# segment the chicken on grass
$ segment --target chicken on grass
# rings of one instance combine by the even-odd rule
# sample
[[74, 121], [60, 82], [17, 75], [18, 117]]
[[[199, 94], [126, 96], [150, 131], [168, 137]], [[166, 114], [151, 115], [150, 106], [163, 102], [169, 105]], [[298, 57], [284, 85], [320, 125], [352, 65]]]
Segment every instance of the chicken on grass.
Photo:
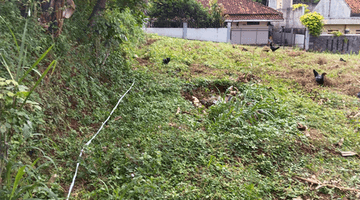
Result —
[[273, 52], [274, 52], [281, 47], [277, 46], [279, 47], [274, 47], [272, 41], [270, 44], [270, 48], [272, 51]]
[[170, 62], [170, 58], [165, 58], [167, 59], [163, 59], [163, 64], [168, 64]]
[[322, 73], [320, 76], [318, 73], [314, 68], [313, 70], [316, 82], [319, 84], [322, 84], [320, 85], [324, 84], [324, 78], [326, 74], [327, 73]]

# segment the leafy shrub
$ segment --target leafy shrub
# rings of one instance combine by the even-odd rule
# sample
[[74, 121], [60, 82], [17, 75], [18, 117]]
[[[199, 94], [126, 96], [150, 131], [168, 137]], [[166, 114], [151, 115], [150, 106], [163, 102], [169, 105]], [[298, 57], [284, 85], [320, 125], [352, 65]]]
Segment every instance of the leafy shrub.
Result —
[[344, 34], [342, 32], [338, 31], [334, 31], [330, 33], [332, 34], [336, 37], [342, 36]]
[[321, 34], [324, 24], [322, 20], [325, 18], [320, 14], [316, 12], [310, 12], [312, 13], [308, 13], [300, 17], [300, 20], [302, 24], [306, 26], [309, 30], [311, 35], [315, 36], [319, 36]]
[[292, 6], [293, 10], [295, 10], [301, 7], [304, 7], [305, 9], [305, 14], [310, 12], [310, 10], [306, 8], [308, 8], [308, 5], [299, 3], [300, 4], [293, 4]]
[[210, 1], [210, 13], [208, 9], [203, 7], [202, 4], [195, 0], [180, 0], [182, 1], [174, 0], [155, 0], [150, 3], [149, 10], [149, 16], [152, 18], [156, 18], [159, 23], [159, 27], [172, 22], [178, 23], [187, 22], [190, 27], [204, 28], [205, 27], [219, 27], [223, 26], [224, 21], [223, 12], [223, 8], [214, 0]]

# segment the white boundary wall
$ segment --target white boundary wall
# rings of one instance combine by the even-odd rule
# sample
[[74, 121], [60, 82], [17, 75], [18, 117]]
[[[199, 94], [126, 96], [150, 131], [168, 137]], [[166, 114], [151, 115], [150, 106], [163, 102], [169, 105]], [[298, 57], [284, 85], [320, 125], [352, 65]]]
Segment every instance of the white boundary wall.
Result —
[[221, 42], [227, 42], [227, 28], [187, 28], [187, 39], [200, 40], [208, 41]]
[[151, 28], [143, 27], [143, 30], [148, 33], [155, 33], [159, 35], [164, 36], [180, 38], [196, 40], [208, 41], [221, 42], [230, 42], [230, 37], [231, 23], [228, 23], [228, 27], [226, 28], [187, 28], [187, 23], [184, 23], [183, 28]]
[[144, 28], [145, 32], [150, 33], [157, 33], [158, 35], [165, 36], [181, 38], [183, 37], [183, 28]]

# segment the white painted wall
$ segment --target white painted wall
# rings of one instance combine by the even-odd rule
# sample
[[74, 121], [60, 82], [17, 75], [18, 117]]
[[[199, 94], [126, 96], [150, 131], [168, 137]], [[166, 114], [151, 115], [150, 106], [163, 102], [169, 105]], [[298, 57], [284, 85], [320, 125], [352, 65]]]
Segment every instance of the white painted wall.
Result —
[[158, 35], [165, 36], [181, 38], [183, 37], [183, 28], [144, 28], [145, 32], [150, 33], [157, 33]]
[[346, 4], [345, 0], [321, 0], [318, 4], [313, 10], [321, 14], [325, 19], [328, 18], [350, 18], [351, 12], [351, 10], [347, 3]]
[[267, 44], [268, 42], [268, 28], [260, 28], [256, 29], [232, 29], [231, 34], [231, 43], [234, 44]]
[[297, 34], [295, 36], [295, 46], [299, 47], [300, 48], [304, 48], [304, 43], [305, 35]]
[[187, 31], [187, 39], [201, 40], [208, 41], [223, 42], [227, 42], [227, 28], [188, 28]]

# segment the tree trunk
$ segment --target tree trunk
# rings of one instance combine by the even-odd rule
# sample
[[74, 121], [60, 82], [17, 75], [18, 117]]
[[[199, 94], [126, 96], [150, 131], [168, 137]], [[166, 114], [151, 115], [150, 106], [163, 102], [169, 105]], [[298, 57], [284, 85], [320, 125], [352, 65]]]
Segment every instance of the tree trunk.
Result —
[[41, 11], [42, 13], [39, 20], [40, 24], [56, 37], [61, 33], [63, 25], [64, 19], [65, 18], [70, 18], [73, 13], [75, 10], [75, 3], [71, 0], [67, 0], [66, 3], [66, 7], [65, 4], [65, 0], [48, 0], [50, 1], [45, 1], [41, 3]]
[[99, 13], [100, 12], [104, 10], [106, 5], [106, 0], [97, 0], [97, 1], [90, 16], [88, 20], [89, 20], [89, 26], [93, 26], [94, 24], [94, 16], [98, 15]]

